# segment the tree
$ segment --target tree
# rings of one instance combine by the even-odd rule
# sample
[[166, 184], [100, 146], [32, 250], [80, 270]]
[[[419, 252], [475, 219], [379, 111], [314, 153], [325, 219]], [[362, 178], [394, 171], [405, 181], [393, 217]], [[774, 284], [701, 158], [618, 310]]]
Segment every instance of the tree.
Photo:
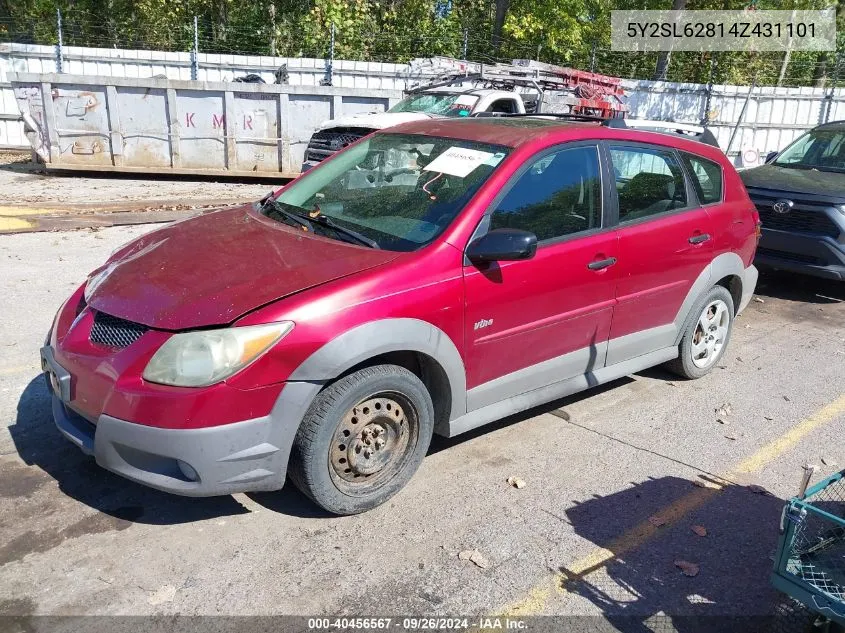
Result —
[[495, 0], [495, 13], [492, 37], [492, 44], [495, 52], [497, 55], [501, 47], [502, 39], [502, 34], [508, 9], [510, 4], [510, 0]]
[[[653, 78], [654, 81], [665, 81], [667, 77], [668, 69], [671, 55], [671, 51], [660, 51], [658, 54], [657, 61]], [[687, 4], [687, 0], [673, 0], [672, 10], [677, 11], [684, 10]]]

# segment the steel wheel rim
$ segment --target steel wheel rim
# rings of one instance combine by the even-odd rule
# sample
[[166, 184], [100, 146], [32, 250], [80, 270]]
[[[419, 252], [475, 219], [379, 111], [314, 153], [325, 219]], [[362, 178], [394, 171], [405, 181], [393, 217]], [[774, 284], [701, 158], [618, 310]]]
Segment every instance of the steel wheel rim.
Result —
[[381, 392], [362, 399], [347, 411], [336, 427], [329, 451], [329, 470], [333, 482], [340, 491], [352, 495], [367, 494], [389, 482], [400, 473], [413, 452], [418, 436], [418, 415], [416, 409], [407, 397], [395, 392]]
[[717, 299], [709, 303], [704, 309], [700, 315], [693, 334], [691, 348], [692, 363], [697, 367], [703, 369], [710, 367], [720, 355], [726, 341], [730, 326], [730, 312], [727, 305], [724, 301]]

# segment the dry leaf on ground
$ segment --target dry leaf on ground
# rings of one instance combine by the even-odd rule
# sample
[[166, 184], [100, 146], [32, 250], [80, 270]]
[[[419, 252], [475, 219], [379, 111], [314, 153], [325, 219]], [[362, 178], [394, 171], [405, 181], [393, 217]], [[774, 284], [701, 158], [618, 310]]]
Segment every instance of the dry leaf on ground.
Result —
[[689, 577], [694, 577], [698, 575], [699, 571], [699, 566], [698, 564], [683, 560], [675, 560], [674, 565], [680, 569], [683, 573], [685, 575]]
[[732, 407], [731, 403], [725, 403], [715, 409], [715, 413], [718, 417], [723, 419], [732, 414]]
[[483, 570], [490, 566], [486, 559], [476, 548], [472, 550], [463, 550], [458, 555], [459, 560], [468, 560]]
[[515, 488], [520, 489], [526, 486], [526, 482], [522, 479], [518, 477], [512, 476], [507, 479], [508, 484]]

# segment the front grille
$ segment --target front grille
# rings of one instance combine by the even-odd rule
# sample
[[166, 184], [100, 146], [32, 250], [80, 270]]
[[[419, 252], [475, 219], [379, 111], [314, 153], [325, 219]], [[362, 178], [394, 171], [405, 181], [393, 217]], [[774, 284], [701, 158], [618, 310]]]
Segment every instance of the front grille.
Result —
[[100, 312], [95, 312], [94, 323], [89, 336], [91, 342], [113, 348], [125, 348], [132, 344], [148, 330], [147, 326], [122, 319]]
[[363, 137], [365, 133], [330, 131], [318, 131], [312, 136], [305, 153], [305, 160], [319, 162], [351, 144]]
[[774, 212], [770, 204], [756, 204], [764, 228], [799, 233], [817, 234], [829, 236], [835, 238], [839, 236], [840, 230], [834, 221], [822, 210], [807, 210], [794, 208], [785, 214], [779, 214]]
[[826, 262], [820, 258], [808, 255], [789, 252], [766, 248], [759, 248], [758, 246], [757, 253], [759, 255], [766, 256], [799, 263], [824, 266]]

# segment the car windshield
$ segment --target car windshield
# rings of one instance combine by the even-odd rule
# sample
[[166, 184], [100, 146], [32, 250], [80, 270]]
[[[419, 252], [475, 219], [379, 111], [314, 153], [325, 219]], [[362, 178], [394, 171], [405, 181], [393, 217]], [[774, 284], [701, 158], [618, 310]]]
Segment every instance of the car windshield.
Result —
[[833, 130], [815, 129], [802, 136], [779, 155], [773, 164], [784, 167], [815, 169], [822, 171], [828, 171], [845, 172], [845, 131]]
[[451, 93], [427, 93], [410, 95], [391, 108], [388, 112], [419, 112], [436, 114], [451, 117], [464, 117], [469, 116], [478, 100], [478, 96], [469, 94]]
[[509, 152], [509, 148], [464, 140], [425, 136], [382, 133], [373, 136], [339, 153], [333, 158], [310, 170], [282, 190], [278, 196], [265, 204], [261, 211], [267, 216], [336, 238], [394, 251], [413, 251], [431, 242], [449, 225]]

